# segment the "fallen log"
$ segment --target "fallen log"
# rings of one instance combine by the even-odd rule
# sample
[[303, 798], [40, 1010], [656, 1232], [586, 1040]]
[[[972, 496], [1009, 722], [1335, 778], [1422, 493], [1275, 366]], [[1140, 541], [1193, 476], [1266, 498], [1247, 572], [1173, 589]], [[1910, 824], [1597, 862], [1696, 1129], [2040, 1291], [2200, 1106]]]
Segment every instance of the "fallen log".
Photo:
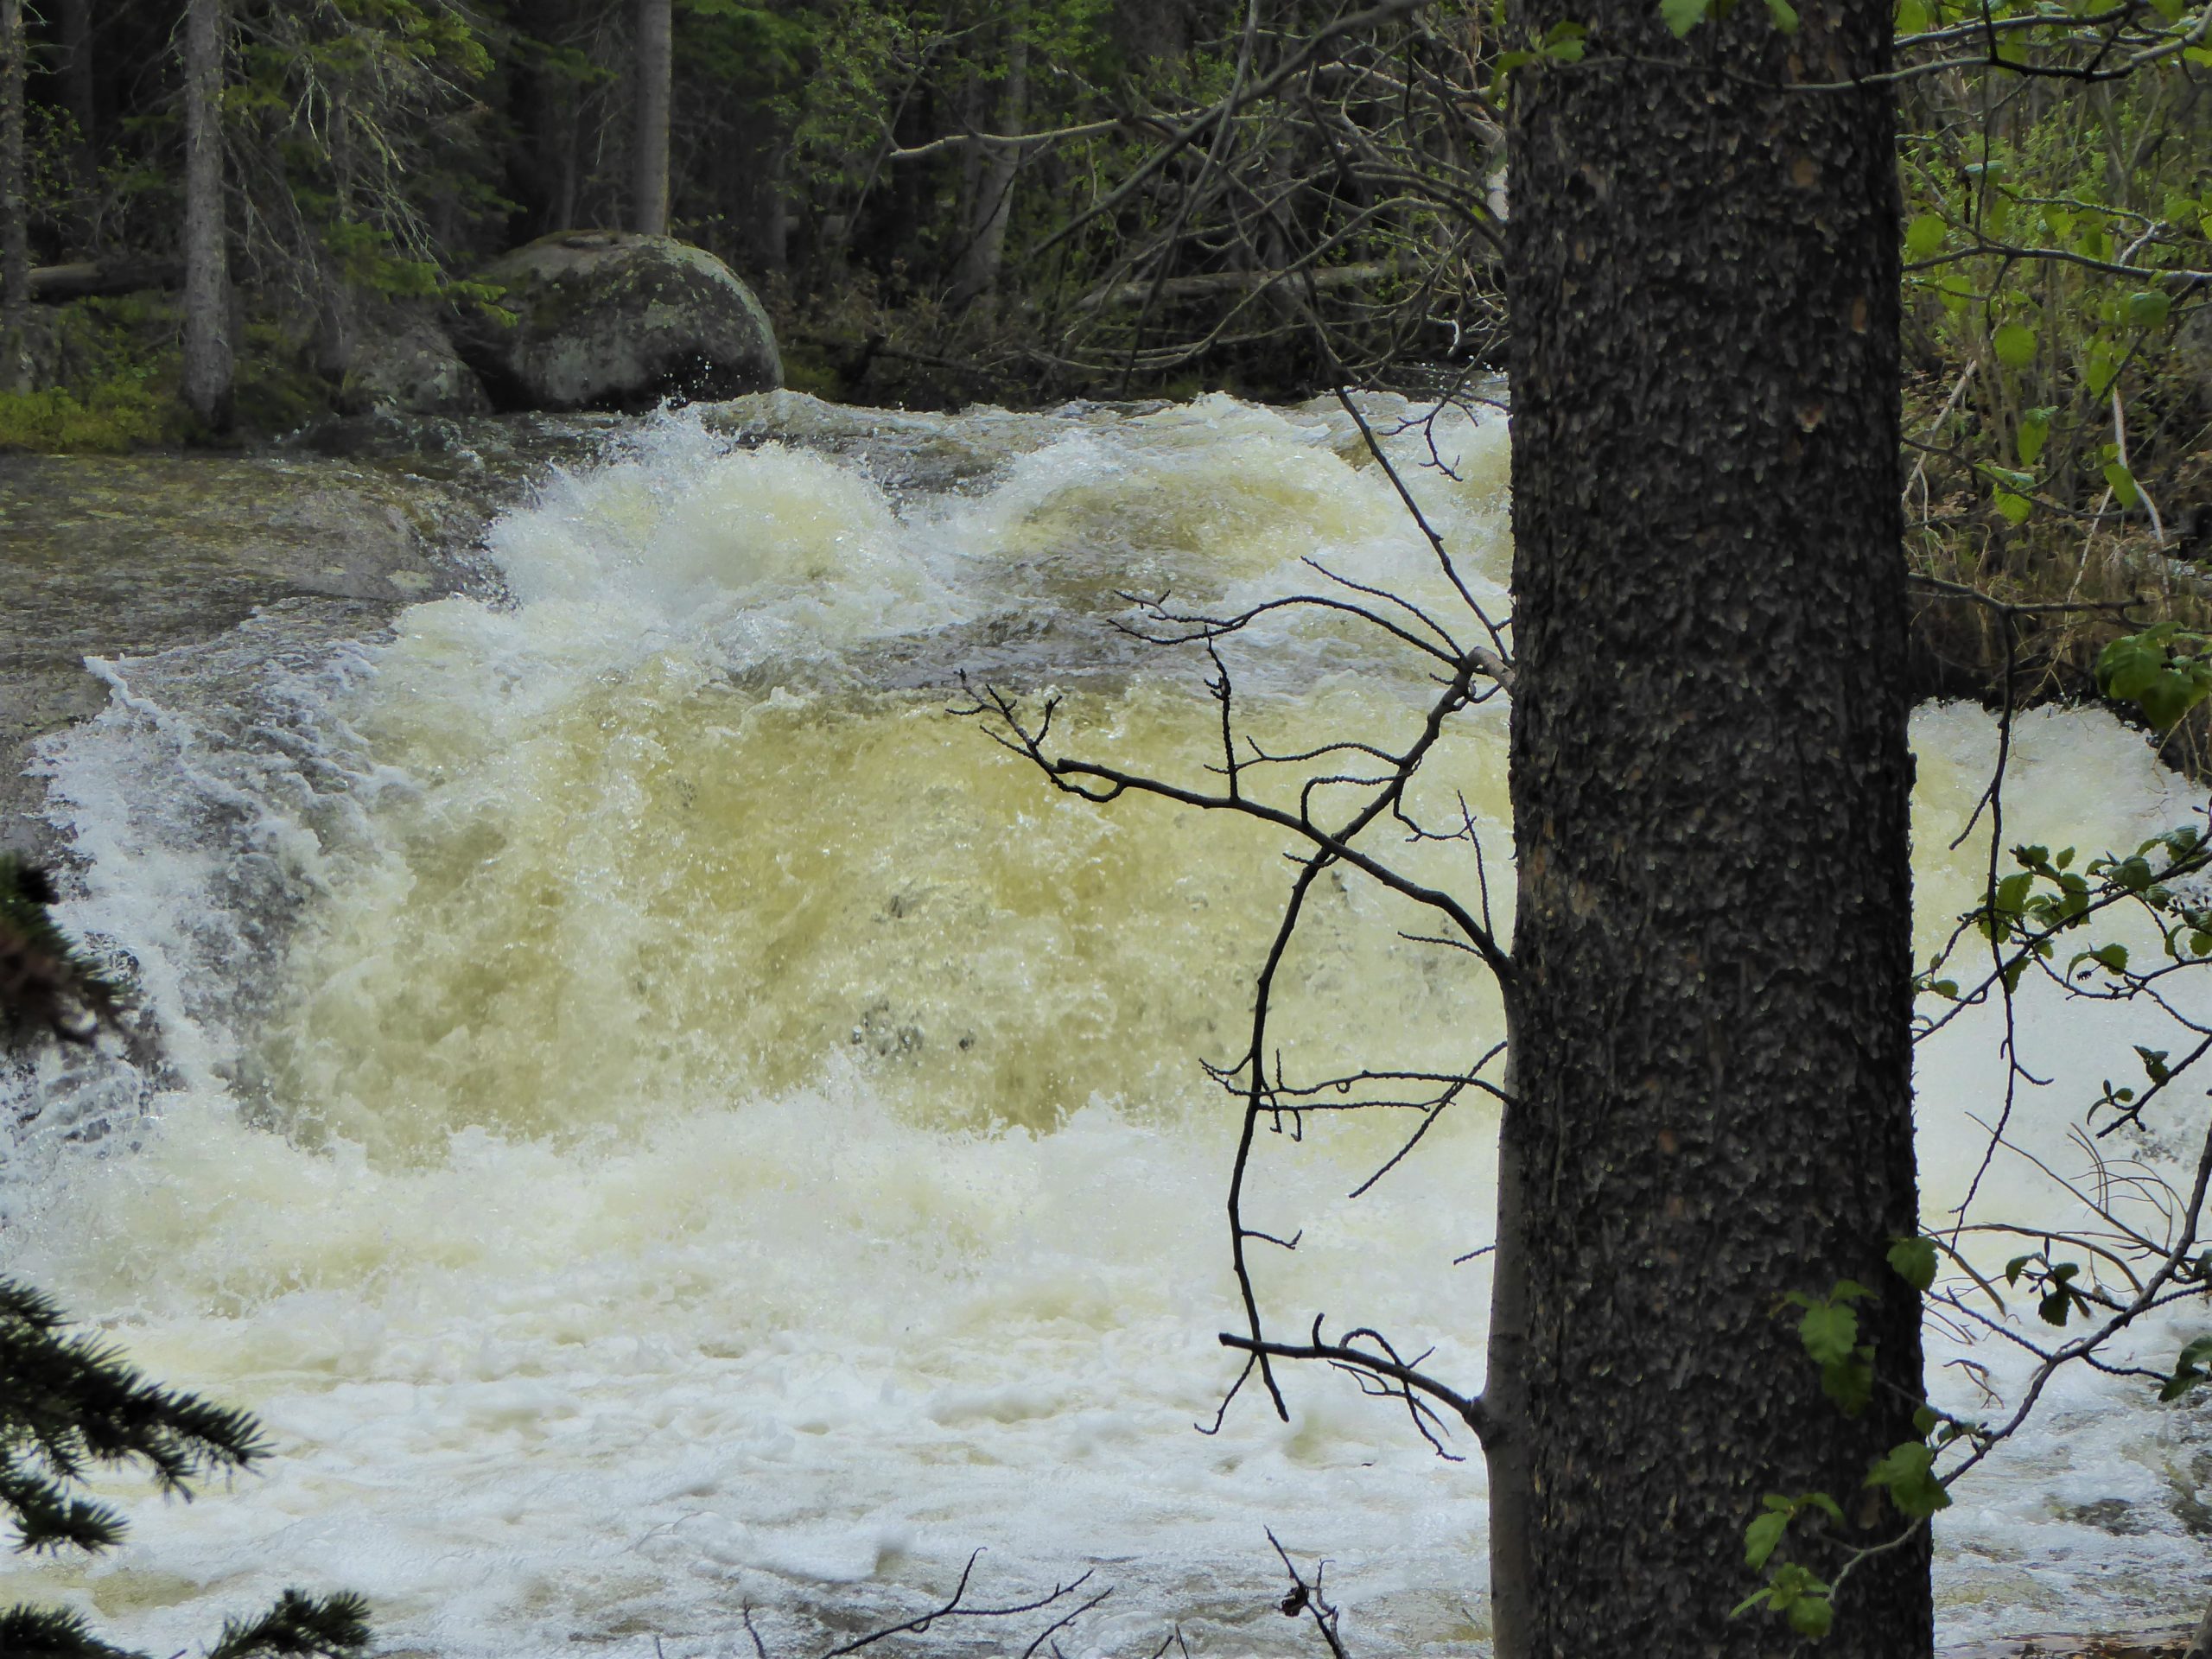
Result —
[[148, 259], [118, 259], [79, 262], [34, 268], [29, 274], [29, 291], [34, 302], [60, 303], [84, 298], [111, 297], [149, 289], [172, 289], [181, 285], [183, 267], [178, 262]]

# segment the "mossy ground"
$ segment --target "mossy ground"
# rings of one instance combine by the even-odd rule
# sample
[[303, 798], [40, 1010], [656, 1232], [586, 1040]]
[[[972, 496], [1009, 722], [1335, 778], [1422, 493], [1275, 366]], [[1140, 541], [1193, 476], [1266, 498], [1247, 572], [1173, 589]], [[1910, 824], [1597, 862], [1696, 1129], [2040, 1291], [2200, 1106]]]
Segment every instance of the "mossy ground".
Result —
[[[152, 293], [78, 302], [48, 308], [35, 321], [59, 384], [34, 392], [0, 392], [0, 453], [113, 454], [212, 441], [181, 399], [181, 314], [173, 296]], [[235, 382], [236, 439], [276, 435], [334, 410], [338, 389], [313, 371], [299, 327], [274, 317], [249, 317], [241, 341]]]

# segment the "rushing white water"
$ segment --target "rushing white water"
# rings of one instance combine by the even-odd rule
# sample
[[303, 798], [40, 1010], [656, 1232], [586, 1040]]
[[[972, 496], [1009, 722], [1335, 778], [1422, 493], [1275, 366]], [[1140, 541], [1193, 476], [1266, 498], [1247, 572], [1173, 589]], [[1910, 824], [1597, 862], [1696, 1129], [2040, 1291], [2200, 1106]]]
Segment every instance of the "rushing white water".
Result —
[[[109, 666], [111, 707], [48, 751], [53, 809], [88, 862], [70, 924], [130, 951], [165, 1038], [160, 1071], [48, 1056], [6, 1189], [5, 1265], [105, 1324], [150, 1372], [260, 1412], [282, 1452], [236, 1494], [178, 1506], [121, 1482], [133, 1540], [100, 1560], [0, 1571], [0, 1594], [72, 1603], [135, 1643], [167, 1652], [289, 1582], [365, 1591], [388, 1641], [447, 1655], [748, 1652], [747, 1604], [778, 1654], [804, 1652], [814, 1630], [918, 1611], [982, 1546], [987, 1590], [1014, 1599], [1093, 1567], [1116, 1593], [1067, 1634], [1070, 1651], [1152, 1652], [1172, 1621], [1215, 1655], [1298, 1649], [1262, 1528], [1330, 1567], [1356, 1651], [1480, 1651], [1484, 1518], [1480, 1462], [1441, 1465], [1394, 1414], [1332, 1374], [1293, 1375], [1287, 1425], [1246, 1397], [1205, 1438], [1230, 1367], [1213, 1338], [1233, 1318], [1220, 1204], [1236, 1112], [1193, 1062], [1234, 1058], [1286, 876], [1279, 844], [1246, 825], [1127, 800], [1102, 810], [1060, 795], [948, 709], [962, 668], [1061, 703], [1068, 747], [1200, 779], [1218, 719], [1188, 655], [1144, 651], [1102, 626], [1127, 589], [1236, 605], [1341, 575], [1441, 606], [1448, 591], [1385, 478], [1334, 410], [1263, 410], [1219, 397], [1149, 412], [893, 416], [775, 397], [698, 420], [654, 421], [492, 533], [505, 594], [424, 604], [366, 643], [275, 613], [209, 647]], [[1941, 1580], [1947, 1632], [2119, 1623], [2177, 1611], [2200, 1579], [2212, 1463], [2195, 1408], [2156, 1408], [2140, 1382], [2072, 1377], [2038, 1426], [1944, 1517]], [[1363, 1200], [1344, 1199], [1404, 1126], [1344, 1122], [1262, 1147], [1257, 1224], [1306, 1233], [1296, 1255], [1262, 1262], [1262, 1289], [1287, 1325], [1325, 1309], [1436, 1347], [1434, 1370], [1478, 1382], [1486, 1283], [1457, 1256], [1486, 1240], [1491, 1123], [1471, 1104]], [[1495, 1038], [1496, 1007], [1464, 957], [1401, 940], [1414, 915], [1356, 882], [1327, 887], [1289, 963], [1279, 1027], [1287, 1067], [1465, 1061]], [[2039, 714], [2022, 727], [2010, 836], [2128, 846], [2190, 809], [2134, 741], [2097, 717]], [[1402, 737], [1425, 687], [1343, 628], [1286, 621], [1233, 668], [1252, 731], [1279, 750], [1332, 733]], [[1389, 441], [1481, 595], [1503, 600], [1503, 426], [1459, 422]], [[1946, 709], [1919, 717], [1922, 936], [1968, 899], [1975, 850], [1940, 851], [1970, 811], [1993, 743], [1981, 714]], [[1923, 1065], [1929, 1212], [1962, 1196], [1994, 1076], [1986, 1022], [1968, 1021]], [[1507, 870], [1502, 711], [1478, 711], [1438, 756], [1418, 806], [1478, 814], [1494, 879]], [[2037, 1027], [2029, 1060], [2064, 1075], [2022, 1109], [2024, 1137], [2051, 1152], [2127, 1031]], [[2050, 1206], [2031, 1165], [2001, 1156], [1985, 1202]], [[2002, 1344], [1930, 1332], [1936, 1352], [2018, 1375]], [[1463, 848], [1407, 852], [1438, 880], [1467, 880]]]

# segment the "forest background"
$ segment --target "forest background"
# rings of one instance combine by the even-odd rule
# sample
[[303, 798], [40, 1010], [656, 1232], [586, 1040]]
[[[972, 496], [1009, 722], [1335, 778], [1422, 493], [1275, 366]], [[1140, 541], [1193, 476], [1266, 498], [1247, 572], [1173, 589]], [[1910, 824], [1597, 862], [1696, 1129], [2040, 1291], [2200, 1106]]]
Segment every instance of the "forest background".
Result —
[[[637, 225], [632, 159], [649, 124], [666, 121], [669, 230], [728, 261], [767, 303], [793, 386], [844, 402], [938, 405], [1230, 391], [1281, 398], [1345, 383], [1469, 396], [1503, 360], [1503, 108], [1512, 78], [1578, 55], [1573, 26], [1542, 41], [1510, 39], [1500, 11], [1462, 0], [1241, 4], [1233, 0], [257, 0], [194, 1], [221, 18], [225, 220], [238, 296], [238, 419], [247, 436], [283, 434], [346, 407], [358, 344], [404, 315], [497, 308], [499, 290], [469, 278], [491, 257], [551, 232]], [[1900, 0], [1900, 181], [1905, 200], [1908, 512], [1919, 574], [2020, 602], [2079, 602], [2157, 590], [2158, 615], [2205, 622], [2195, 561], [2212, 556], [2212, 53], [2183, 0]], [[22, 105], [21, 169], [0, 153], [10, 237], [49, 343], [47, 363], [0, 363], [0, 448], [111, 448], [204, 438], [179, 397], [186, 135], [184, 0], [0, 0], [19, 20], [3, 81]], [[2009, 616], [1928, 591], [1918, 632], [1920, 691], [1990, 695], [2079, 691], [2118, 618], [2096, 609]], [[654, 17], [675, 30], [669, 97], [654, 97]]]

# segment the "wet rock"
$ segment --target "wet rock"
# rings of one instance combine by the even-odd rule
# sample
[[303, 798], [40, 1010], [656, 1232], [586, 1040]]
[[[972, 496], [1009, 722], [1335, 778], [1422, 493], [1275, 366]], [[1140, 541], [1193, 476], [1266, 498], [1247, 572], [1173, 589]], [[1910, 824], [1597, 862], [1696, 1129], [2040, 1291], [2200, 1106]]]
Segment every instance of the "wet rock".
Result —
[[2013, 1637], [1964, 1646], [1940, 1648], [1939, 1659], [2184, 1659], [2190, 1633], [2184, 1630], [2094, 1634], [2045, 1634]]
[[482, 384], [431, 315], [421, 310], [391, 307], [374, 320], [355, 350], [344, 379], [340, 399], [341, 408], [349, 415], [383, 411], [417, 416], [460, 416], [488, 413], [492, 405]]
[[491, 510], [482, 498], [391, 471], [315, 461], [143, 455], [129, 457], [11, 457], [0, 473], [0, 591], [8, 594], [0, 620], [0, 845], [43, 857], [55, 849], [36, 810], [43, 789], [23, 775], [30, 742], [105, 706], [109, 688], [84, 667], [86, 657], [146, 656], [222, 633], [262, 607], [302, 597], [363, 607], [358, 631], [405, 604], [455, 590], [472, 576], [463, 556]]
[[2064, 1510], [2065, 1519], [2117, 1535], [2137, 1535], [2152, 1529], [2150, 1522], [2133, 1501], [2112, 1497]]
[[505, 327], [479, 315], [456, 325], [454, 341], [502, 409], [645, 409], [666, 397], [723, 399], [781, 385], [783, 371], [771, 326], [756, 297], [728, 268], [710, 254], [671, 238], [592, 231], [546, 237], [503, 257], [479, 273], [479, 280], [504, 286], [515, 323]]

